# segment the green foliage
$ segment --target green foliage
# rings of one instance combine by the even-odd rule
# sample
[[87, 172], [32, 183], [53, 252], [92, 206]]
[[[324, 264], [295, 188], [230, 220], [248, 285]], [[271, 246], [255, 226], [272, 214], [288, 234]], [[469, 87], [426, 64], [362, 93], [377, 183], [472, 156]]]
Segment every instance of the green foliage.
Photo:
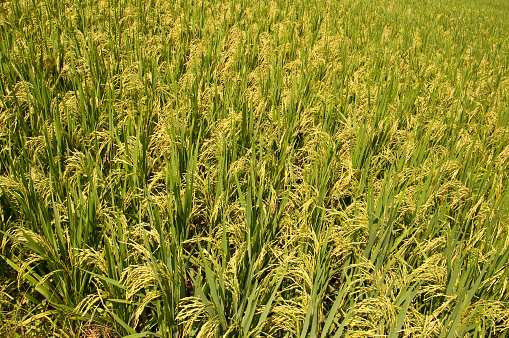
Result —
[[363, 0], [263, 1], [20, 0], [0, 3], [0, 332], [4, 336], [107, 337], [505, 337], [509, 331], [509, 67], [508, 5], [501, 1], [367, 1]]

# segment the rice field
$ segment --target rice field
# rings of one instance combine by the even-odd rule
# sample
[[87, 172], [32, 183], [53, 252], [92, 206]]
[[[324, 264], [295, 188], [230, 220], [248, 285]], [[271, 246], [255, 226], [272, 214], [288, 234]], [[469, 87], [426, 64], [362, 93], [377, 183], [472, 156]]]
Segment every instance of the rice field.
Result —
[[324, 0], [266, 1], [244, 0], [0, 0], [0, 337], [323, 337], [509, 337], [509, 3], [502, 0]]

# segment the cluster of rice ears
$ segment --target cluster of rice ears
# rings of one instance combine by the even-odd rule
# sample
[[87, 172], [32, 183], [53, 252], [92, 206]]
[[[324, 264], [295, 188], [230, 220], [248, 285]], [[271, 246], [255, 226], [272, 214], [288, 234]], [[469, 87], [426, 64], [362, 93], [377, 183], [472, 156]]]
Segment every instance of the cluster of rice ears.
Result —
[[346, 1], [164, 0], [0, 0], [0, 336], [109, 337], [506, 337], [509, 329], [509, 24], [509, 6], [503, 1], [416, 0]]

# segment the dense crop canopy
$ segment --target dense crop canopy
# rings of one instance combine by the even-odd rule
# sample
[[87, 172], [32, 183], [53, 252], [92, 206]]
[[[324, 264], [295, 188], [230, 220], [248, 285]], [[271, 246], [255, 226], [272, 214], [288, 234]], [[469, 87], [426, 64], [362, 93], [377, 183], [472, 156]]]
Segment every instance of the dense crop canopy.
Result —
[[506, 337], [509, 327], [509, 9], [506, 1], [412, 0], [209, 1], [126, 0], [0, 0], [0, 335], [10, 337], [306, 337]]

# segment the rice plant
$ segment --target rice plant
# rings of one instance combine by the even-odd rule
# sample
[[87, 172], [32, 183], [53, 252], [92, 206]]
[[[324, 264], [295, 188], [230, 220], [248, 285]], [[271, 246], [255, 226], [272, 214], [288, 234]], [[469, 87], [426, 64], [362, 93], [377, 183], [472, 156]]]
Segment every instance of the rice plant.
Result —
[[0, 2], [0, 335], [10, 337], [509, 337], [509, 92], [509, 5], [501, 0], [345, 1], [161, 0], [17, 0]]

